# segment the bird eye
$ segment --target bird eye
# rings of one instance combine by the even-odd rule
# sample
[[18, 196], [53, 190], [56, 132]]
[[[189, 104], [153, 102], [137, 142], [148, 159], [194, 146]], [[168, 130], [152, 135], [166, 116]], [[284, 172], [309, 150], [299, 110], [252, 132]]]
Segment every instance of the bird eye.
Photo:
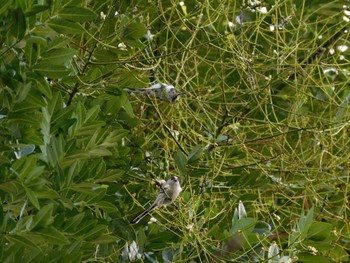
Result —
[[179, 96], [177, 93], [175, 96], [171, 98], [171, 102], [175, 102], [179, 100]]
[[172, 181], [177, 181], [177, 177], [174, 176], [172, 177], [171, 178]]

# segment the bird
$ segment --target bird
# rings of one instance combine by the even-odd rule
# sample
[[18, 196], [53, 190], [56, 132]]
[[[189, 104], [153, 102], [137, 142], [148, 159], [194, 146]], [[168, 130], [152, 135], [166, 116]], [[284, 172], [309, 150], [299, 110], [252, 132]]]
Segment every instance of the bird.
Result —
[[136, 89], [125, 88], [124, 91], [132, 93], [141, 93], [147, 95], [151, 97], [155, 97], [161, 100], [167, 99], [169, 102], [173, 103], [179, 100], [181, 94], [186, 94], [186, 92], [178, 92], [173, 85], [169, 85], [164, 83], [157, 83], [145, 89], [138, 90]]
[[173, 176], [164, 183], [161, 185], [161, 189], [156, 199], [151, 206], [142, 212], [137, 216], [133, 219], [131, 221], [132, 224], [136, 224], [142, 219], [149, 213], [155, 209], [164, 206], [171, 204], [179, 195], [182, 190], [179, 180], [179, 178], [175, 176]]

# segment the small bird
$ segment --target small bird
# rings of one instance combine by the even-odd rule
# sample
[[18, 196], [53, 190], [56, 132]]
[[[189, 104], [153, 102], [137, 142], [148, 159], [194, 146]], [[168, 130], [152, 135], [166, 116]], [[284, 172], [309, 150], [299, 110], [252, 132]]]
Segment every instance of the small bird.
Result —
[[160, 207], [165, 206], [173, 202], [178, 196], [182, 190], [178, 177], [174, 176], [173, 176], [165, 183], [161, 185], [161, 190], [155, 201], [154, 201], [152, 205], [137, 216], [130, 222], [134, 224], [136, 224], [137, 223], [149, 213], [155, 209]]
[[177, 92], [177, 91], [173, 85], [170, 85], [163, 83], [162, 84], [158, 83], [153, 85], [148, 88], [140, 90], [125, 88], [124, 91], [129, 92], [137, 93], [141, 93], [152, 97], [155, 97], [162, 100], [166, 99], [170, 102], [173, 103], [179, 100], [181, 94], [186, 94], [186, 92]]

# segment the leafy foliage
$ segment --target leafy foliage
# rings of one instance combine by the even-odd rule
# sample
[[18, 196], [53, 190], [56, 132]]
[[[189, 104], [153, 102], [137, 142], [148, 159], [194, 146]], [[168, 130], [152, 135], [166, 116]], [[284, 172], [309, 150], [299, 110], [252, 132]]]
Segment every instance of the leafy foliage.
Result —
[[[81, 0], [64, 1], [8, 0], [0, 8], [0, 175], [0, 227], [1, 231], [0, 262], [73, 262], [138, 260], [184, 262], [252, 261], [349, 262], [349, 145], [348, 24], [350, 12], [342, 1], [206, 1], [202, 2]], [[181, 176], [183, 191], [174, 205], [153, 213], [158, 222], [148, 225], [146, 220], [131, 226], [129, 220], [156, 197], [155, 179], [167, 178], [172, 175]], [[123, 88], [142, 89], [155, 82], [168, 83], [187, 93], [175, 104], [138, 94], [127, 94]]]

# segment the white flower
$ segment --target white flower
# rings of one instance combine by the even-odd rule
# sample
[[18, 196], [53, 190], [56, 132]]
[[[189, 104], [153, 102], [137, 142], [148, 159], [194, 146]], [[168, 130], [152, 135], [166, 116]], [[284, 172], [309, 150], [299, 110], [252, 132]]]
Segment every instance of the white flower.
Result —
[[281, 219], [279, 215], [273, 213], [272, 216], [273, 214], [274, 219], [280, 221], [280, 219]]
[[270, 246], [268, 250], [268, 263], [275, 263], [280, 262], [279, 250], [277, 245], [276, 242], [273, 242]]
[[244, 218], [248, 217], [247, 216], [247, 214], [244, 206], [242, 202], [243, 201], [239, 201], [238, 208], [236, 208], [234, 213], [233, 218], [234, 221], [237, 220]]
[[313, 255], [317, 255], [318, 251], [315, 247], [309, 246], [307, 248]]
[[177, 140], [180, 135], [180, 132], [176, 130], [170, 130], [171, 133], [173, 137], [177, 138]]
[[135, 241], [132, 241], [132, 242], [129, 247], [128, 243], [127, 241], [123, 251], [122, 252], [122, 256], [124, 260], [129, 259], [131, 262], [137, 260], [137, 259], [141, 259], [142, 256], [143, 255], [138, 252], [139, 249]]
[[241, 25], [243, 21], [241, 21], [241, 17], [240, 16], [236, 16], [235, 20], [236, 20], [237, 23]]
[[127, 46], [125, 45], [126, 44], [122, 42], [118, 44], [118, 48], [120, 48], [122, 50], [127, 50]]
[[100, 13], [100, 18], [103, 20], [107, 19], [106, 18], [106, 16], [102, 10]]
[[156, 223], [157, 221], [157, 219], [153, 217], [151, 217], [148, 223], [149, 224]]
[[346, 45], [340, 45], [336, 48], [341, 52], [345, 52], [348, 48], [348, 46]]
[[244, 206], [242, 202], [243, 201], [239, 201], [238, 210], [238, 217], [239, 219], [244, 218], [248, 217], [247, 216], [247, 214]]
[[262, 7], [258, 9], [259, 12], [263, 14], [266, 14], [268, 12], [266, 7]]
[[186, 228], [189, 232], [193, 232], [194, 228], [194, 224], [192, 223], [188, 225], [187, 224]]
[[151, 41], [152, 41], [154, 37], [154, 36], [150, 31], [149, 29], [144, 37], [148, 40]]

